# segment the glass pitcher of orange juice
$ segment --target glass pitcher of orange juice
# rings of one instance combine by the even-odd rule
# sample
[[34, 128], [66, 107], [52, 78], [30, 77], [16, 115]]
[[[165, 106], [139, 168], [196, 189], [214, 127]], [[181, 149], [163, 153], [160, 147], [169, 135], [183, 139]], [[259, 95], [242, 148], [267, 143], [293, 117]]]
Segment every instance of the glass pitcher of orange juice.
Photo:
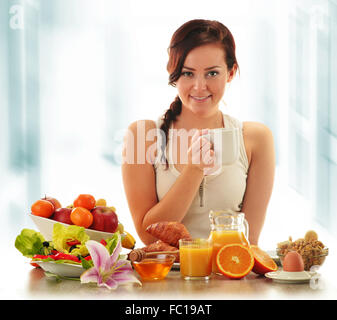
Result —
[[244, 213], [239, 213], [229, 210], [225, 210], [213, 211], [211, 210], [209, 214], [210, 221], [211, 225], [211, 232], [209, 238], [213, 242], [212, 265], [212, 271], [215, 273], [219, 273], [216, 263], [216, 256], [218, 252], [223, 246], [227, 244], [238, 243], [246, 245], [249, 245], [248, 237], [249, 229], [248, 223], [245, 217]]

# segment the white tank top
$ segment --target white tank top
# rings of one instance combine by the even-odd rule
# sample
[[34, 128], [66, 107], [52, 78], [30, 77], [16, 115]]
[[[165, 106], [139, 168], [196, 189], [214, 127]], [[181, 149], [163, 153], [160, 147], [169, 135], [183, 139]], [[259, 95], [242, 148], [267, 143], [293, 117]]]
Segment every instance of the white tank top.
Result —
[[[241, 210], [243, 198], [245, 193], [248, 168], [248, 160], [245, 149], [242, 131], [242, 124], [239, 120], [224, 114], [223, 116], [225, 128], [239, 128], [240, 145], [240, 149], [238, 160], [232, 165], [223, 166], [219, 173], [215, 175], [204, 176], [203, 180], [195, 196], [191, 205], [182, 221], [191, 234], [195, 238], [208, 238], [211, 228], [210, 229], [209, 214], [210, 210], [224, 210], [229, 209], [238, 212]], [[156, 174], [156, 189], [158, 200], [162, 199], [174, 183], [180, 173], [169, 160], [169, 166], [166, 170], [166, 164], [161, 161], [161, 150], [158, 144], [158, 151], [154, 166]], [[170, 139], [168, 139], [166, 150], [166, 158], [170, 159], [168, 152], [170, 149]], [[156, 126], [160, 128], [163, 119], [158, 119]]]

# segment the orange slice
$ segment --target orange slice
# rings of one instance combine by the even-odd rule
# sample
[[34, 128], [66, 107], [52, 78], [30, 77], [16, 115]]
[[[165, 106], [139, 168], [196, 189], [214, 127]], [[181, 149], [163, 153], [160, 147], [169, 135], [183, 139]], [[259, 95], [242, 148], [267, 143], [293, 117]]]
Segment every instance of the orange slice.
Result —
[[239, 279], [244, 277], [250, 273], [254, 266], [254, 257], [249, 248], [246, 246], [239, 244], [229, 244], [222, 247], [219, 251], [216, 257], [216, 261], [218, 268], [222, 274], [232, 279]]
[[257, 246], [255, 245], [251, 245], [251, 250], [253, 254], [255, 262], [254, 264], [253, 271], [254, 272], [258, 274], [264, 275], [265, 273], [275, 271], [277, 270], [277, 265], [271, 257], [264, 251]]

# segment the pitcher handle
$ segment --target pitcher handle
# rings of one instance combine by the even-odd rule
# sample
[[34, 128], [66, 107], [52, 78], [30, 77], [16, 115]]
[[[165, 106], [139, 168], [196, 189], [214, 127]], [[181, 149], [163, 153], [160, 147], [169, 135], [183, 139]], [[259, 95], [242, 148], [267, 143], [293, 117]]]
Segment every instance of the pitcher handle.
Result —
[[245, 234], [246, 239], [249, 244], [249, 226], [248, 221], [244, 218]]

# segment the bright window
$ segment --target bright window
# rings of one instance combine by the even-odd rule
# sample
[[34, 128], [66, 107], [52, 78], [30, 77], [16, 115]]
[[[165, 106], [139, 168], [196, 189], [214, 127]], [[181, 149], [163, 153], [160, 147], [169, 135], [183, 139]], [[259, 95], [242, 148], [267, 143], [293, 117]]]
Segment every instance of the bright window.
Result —
[[[4, 182], [0, 190], [0, 195], [7, 207], [8, 215], [2, 217], [15, 234], [29, 221], [26, 216], [30, 204], [46, 193], [59, 198], [64, 205], [69, 205], [79, 193], [90, 193], [106, 198], [121, 214], [120, 218], [132, 231], [133, 225], [124, 196], [119, 165], [122, 137], [127, 125], [134, 120], [147, 118], [155, 120], [168, 108], [175, 95], [175, 90], [167, 85], [167, 49], [172, 33], [185, 21], [195, 18], [217, 19], [228, 26], [236, 40], [240, 74], [233, 82], [225, 95], [222, 110], [242, 120], [261, 121], [270, 127], [274, 133], [277, 155], [277, 168], [275, 186], [261, 239], [267, 248], [288, 236], [301, 237], [306, 230], [314, 225], [330, 232], [336, 228], [337, 220], [335, 215], [337, 182], [337, 64], [336, 60], [337, 4], [332, 0], [316, 2], [300, 1], [209, 1], [193, 1], [193, 5], [179, 1], [162, 2], [154, 1], [47, 1], [29, 0], [18, 4], [14, 7], [11, 1], [1, 1], [0, 8], [1, 69], [0, 78], [1, 117], [0, 122], [0, 172]], [[17, 202], [18, 193], [23, 201]]]

